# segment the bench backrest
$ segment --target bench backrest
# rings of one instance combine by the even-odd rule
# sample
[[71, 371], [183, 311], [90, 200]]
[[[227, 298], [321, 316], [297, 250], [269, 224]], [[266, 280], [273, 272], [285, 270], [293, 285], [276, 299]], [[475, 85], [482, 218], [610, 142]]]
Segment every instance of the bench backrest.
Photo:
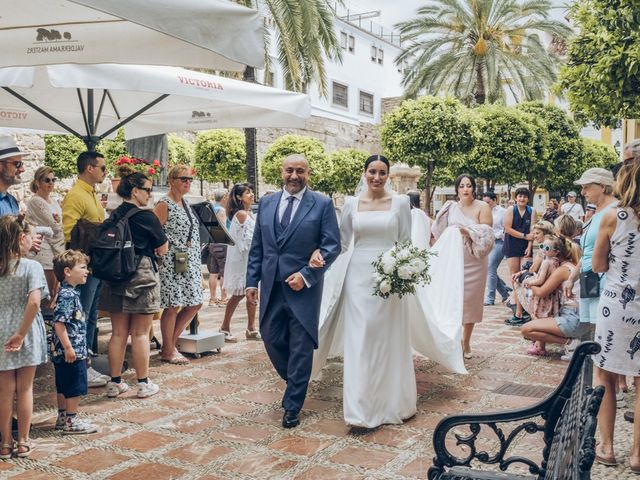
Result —
[[583, 368], [578, 379], [573, 387], [572, 395], [566, 403], [556, 425], [551, 445], [545, 455], [546, 460], [542, 463], [545, 480], [589, 480], [591, 470], [595, 456], [595, 432], [597, 424], [597, 416], [604, 392], [604, 386], [599, 386], [593, 389], [588, 386], [590, 382], [586, 375], [588, 369]]

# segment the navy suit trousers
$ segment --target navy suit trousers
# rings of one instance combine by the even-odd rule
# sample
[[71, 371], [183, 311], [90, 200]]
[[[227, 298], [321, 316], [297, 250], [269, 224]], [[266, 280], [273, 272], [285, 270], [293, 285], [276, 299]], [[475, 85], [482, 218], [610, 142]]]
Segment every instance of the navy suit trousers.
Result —
[[287, 383], [282, 405], [285, 410], [300, 411], [305, 399], [312, 368], [314, 345], [313, 339], [294, 315], [287, 302], [282, 289], [289, 288], [286, 284], [276, 281], [273, 287], [268, 304], [260, 324], [260, 328], [266, 350], [271, 361], [278, 373]]

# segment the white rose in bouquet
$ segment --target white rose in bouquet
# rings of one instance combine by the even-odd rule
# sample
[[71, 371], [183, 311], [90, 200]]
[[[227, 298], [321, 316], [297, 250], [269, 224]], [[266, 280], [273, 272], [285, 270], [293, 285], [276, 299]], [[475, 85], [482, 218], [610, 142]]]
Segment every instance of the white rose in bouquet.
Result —
[[398, 261], [403, 261], [411, 257], [411, 253], [408, 248], [402, 248], [397, 252], [396, 257]]
[[406, 280], [407, 280], [411, 279], [414, 274], [414, 269], [410, 266], [412, 265], [403, 265], [398, 268], [398, 275], [401, 279]]
[[385, 280], [384, 280], [379, 284], [378, 289], [382, 294], [388, 294], [391, 290], [391, 284]]
[[385, 274], [389, 274], [393, 273], [394, 270], [396, 265], [396, 262], [394, 258], [391, 253], [392, 252], [388, 252], [383, 255], [382, 260], [382, 264], [383, 270]]

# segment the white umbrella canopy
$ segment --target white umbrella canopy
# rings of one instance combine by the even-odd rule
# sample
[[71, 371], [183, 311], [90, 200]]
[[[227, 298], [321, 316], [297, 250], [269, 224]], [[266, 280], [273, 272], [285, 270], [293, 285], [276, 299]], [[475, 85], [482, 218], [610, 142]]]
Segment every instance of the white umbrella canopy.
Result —
[[258, 11], [247, 8], [225, 0], [0, 0], [0, 67], [37, 65], [116, 63], [127, 64], [166, 65], [234, 71], [241, 71], [248, 65], [261, 68], [264, 64], [263, 21]]
[[57, 65], [33, 67], [0, 68], [0, 127], [35, 129], [74, 134], [83, 139], [90, 149], [101, 139], [113, 135], [119, 127], [123, 126], [128, 139], [176, 131], [213, 129], [227, 127], [300, 127], [310, 115], [309, 98], [305, 95], [174, 67], [103, 64], [99, 65]]

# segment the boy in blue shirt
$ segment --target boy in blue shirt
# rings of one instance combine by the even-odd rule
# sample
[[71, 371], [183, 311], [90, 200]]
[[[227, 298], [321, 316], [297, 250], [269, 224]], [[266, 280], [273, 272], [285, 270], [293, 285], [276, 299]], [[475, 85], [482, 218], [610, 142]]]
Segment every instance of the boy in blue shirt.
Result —
[[54, 272], [61, 285], [57, 298], [53, 321], [53, 334], [51, 338], [51, 357], [54, 365], [58, 407], [58, 416], [55, 427], [56, 430], [62, 430], [64, 434], [85, 434], [97, 432], [97, 428], [90, 423], [81, 419], [77, 415], [80, 397], [88, 393], [87, 368], [88, 354], [86, 342], [86, 324], [83, 308], [80, 301], [80, 294], [76, 287], [86, 282], [88, 273], [88, 257], [78, 250], [68, 250], [54, 258], [53, 266]]

